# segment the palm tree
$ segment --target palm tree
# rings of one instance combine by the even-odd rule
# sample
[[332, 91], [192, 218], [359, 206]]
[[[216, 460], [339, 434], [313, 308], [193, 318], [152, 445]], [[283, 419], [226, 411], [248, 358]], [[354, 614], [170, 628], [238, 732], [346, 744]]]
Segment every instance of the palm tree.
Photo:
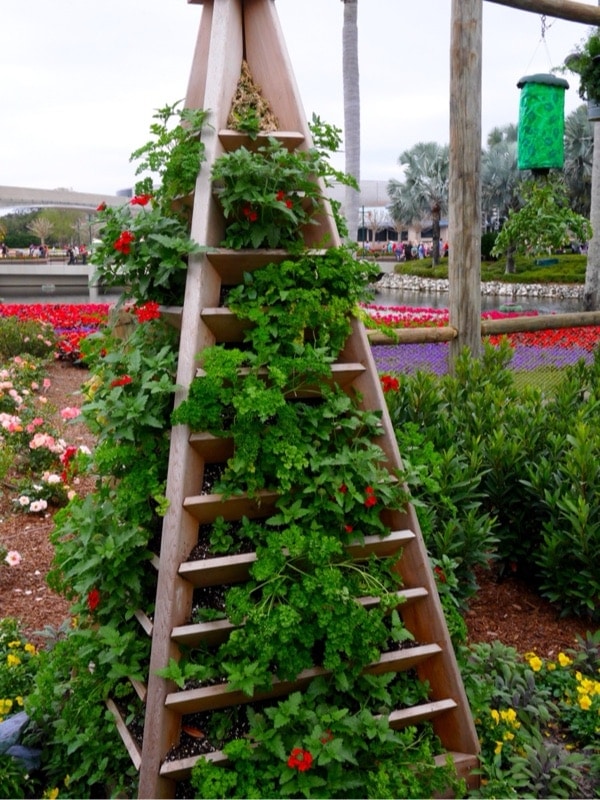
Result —
[[[482, 207], [485, 211], [487, 217], [492, 216], [495, 209], [499, 225], [507, 218], [510, 210], [518, 210], [521, 203], [519, 195], [519, 189], [522, 182], [522, 177], [517, 164], [517, 145], [516, 128], [513, 124], [502, 129], [496, 127], [488, 137], [488, 150], [483, 152], [481, 169], [482, 191]], [[514, 247], [509, 247], [506, 254], [506, 273], [515, 273]]]
[[[360, 186], [360, 101], [358, 51], [357, 0], [341, 0], [344, 4], [343, 39], [343, 77], [345, 148], [345, 172], [356, 180], [357, 185]], [[350, 241], [356, 241], [359, 214], [360, 192], [348, 184], [345, 188], [345, 215], [347, 221]]]
[[590, 203], [594, 132], [593, 125], [588, 119], [587, 108], [585, 103], [569, 114], [565, 121], [565, 132], [564, 141], [565, 151], [564, 176], [567, 187], [572, 209], [578, 213], [589, 217], [590, 211]]
[[437, 265], [439, 260], [440, 222], [442, 214], [447, 212], [449, 183], [449, 148], [433, 142], [419, 143], [409, 150], [403, 152], [397, 162], [405, 168], [405, 180], [401, 182], [393, 179], [388, 182], [388, 195], [391, 201], [389, 208], [392, 217], [396, 222], [412, 224], [430, 218], [432, 223], [432, 256], [433, 266]]

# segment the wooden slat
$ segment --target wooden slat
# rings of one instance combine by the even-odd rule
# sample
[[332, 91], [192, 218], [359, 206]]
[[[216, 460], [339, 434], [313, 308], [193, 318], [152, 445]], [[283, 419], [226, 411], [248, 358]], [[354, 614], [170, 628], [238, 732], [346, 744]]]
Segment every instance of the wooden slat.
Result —
[[278, 496], [276, 493], [263, 491], [258, 494], [253, 500], [246, 495], [225, 498], [220, 494], [212, 494], [189, 496], [184, 499], [183, 507], [202, 524], [212, 522], [216, 517], [221, 516], [227, 521], [239, 519], [243, 517], [254, 518], [268, 516], [272, 511]]
[[[203, 643], [211, 645], [219, 644], [225, 641], [235, 627], [227, 618], [208, 622], [179, 626], [173, 629], [171, 636], [178, 644], [193, 647]], [[422, 587], [412, 589], [405, 589], [397, 591], [398, 601], [398, 608], [427, 597], [427, 590]], [[381, 601], [380, 597], [372, 596], [357, 598], [357, 602], [367, 608], [376, 607]]]
[[142, 757], [141, 752], [136, 742], [131, 735], [121, 715], [119, 710], [113, 701], [109, 697], [106, 701], [107, 707], [114, 717], [118, 731], [136, 770], [140, 769]]
[[[239, 690], [231, 690], [229, 684], [225, 683], [202, 688], [169, 693], [165, 702], [166, 707], [179, 713], [186, 714], [218, 709], [287, 695], [294, 691], [304, 689], [315, 677], [328, 676], [331, 672], [320, 667], [314, 667], [303, 671], [294, 681], [282, 681], [275, 679], [270, 690], [259, 691], [250, 696]], [[364, 670], [365, 674], [381, 674], [393, 671], [406, 671], [441, 652], [441, 648], [436, 644], [427, 644], [404, 650], [382, 654], [380, 660], [370, 665]]]
[[221, 584], [227, 585], [244, 581], [248, 579], [250, 566], [256, 561], [256, 553], [248, 553], [209, 559], [201, 561], [192, 561], [183, 563], [179, 570], [179, 575], [196, 587], [203, 587]]
[[449, 698], [441, 700], [428, 702], [404, 709], [398, 710], [391, 713], [389, 717], [390, 728], [398, 729], [411, 725], [416, 724], [425, 720], [429, 720], [442, 713], [456, 708], [457, 704], [453, 699]]
[[[299, 382], [298, 386], [292, 391], [286, 393], [286, 399], [313, 397], [318, 396], [322, 391], [323, 386], [337, 386], [344, 390], [349, 388], [357, 378], [361, 376], [365, 371], [365, 366], [361, 363], [357, 362], [351, 363], [338, 362], [331, 365], [331, 374], [320, 379], [318, 383], [313, 383], [309, 381], [304, 382]], [[266, 377], [269, 375], [267, 368], [260, 368], [257, 375]], [[242, 376], [250, 373], [249, 368], [241, 368], [238, 372]], [[203, 369], [199, 368], [196, 373], [197, 378], [204, 377], [205, 373]]]
[[[253, 552], [185, 562], [180, 565], [179, 575], [197, 587], [211, 586], [219, 583], [226, 584], [237, 583], [248, 579], [250, 567], [256, 560], [256, 554]], [[404, 530], [392, 532], [388, 537], [372, 536], [365, 537], [363, 542], [350, 544], [345, 549], [353, 559], [367, 559], [371, 554], [382, 558], [394, 555], [403, 547], [414, 540], [415, 535], [412, 531]], [[427, 590], [422, 589], [425, 593], [427, 597]]]
[[218, 274], [223, 285], [237, 285], [243, 281], [244, 272], [252, 272], [271, 263], [279, 263], [292, 257], [286, 250], [237, 250], [215, 249], [207, 253], [207, 258]]
[[134, 614], [136, 618], [140, 624], [146, 634], [151, 637], [153, 632], [153, 623], [145, 613], [141, 609], [137, 609]]
[[217, 343], [229, 343], [242, 342], [244, 337], [244, 333], [252, 327], [252, 323], [250, 320], [237, 318], [232, 311], [224, 307], [219, 307], [215, 308], [205, 308], [202, 312], [202, 320], [212, 332]]
[[217, 437], [206, 432], [197, 432], [190, 434], [189, 441], [191, 446], [198, 454], [202, 456], [207, 463], [219, 463], [224, 462], [232, 456], [234, 451], [232, 438]]
[[246, 133], [228, 129], [223, 129], [219, 131], [219, 138], [226, 152], [230, 152], [236, 150], [241, 147], [245, 147], [246, 150], [253, 151], [268, 144], [268, 138], [274, 138], [284, 146], [287, 150], [292, 151], [298, 147], [304, 142], [305, 138], [301, 132], [295, 131], [282, 131], [260, 132], [255, 139], [251, 139]]

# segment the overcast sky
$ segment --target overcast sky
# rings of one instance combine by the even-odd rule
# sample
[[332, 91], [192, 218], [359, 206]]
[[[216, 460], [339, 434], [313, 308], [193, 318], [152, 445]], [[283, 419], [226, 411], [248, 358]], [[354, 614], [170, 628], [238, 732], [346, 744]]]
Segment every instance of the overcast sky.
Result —
[[[147, 141], [153, 110], [185, 96], [202, 6], [173, 0], [2, 0], [0, 62], [0, 185], [113, 193], [134, 183], [134, 166], [128, 161], [132, 151]], [[401, 178], [397, 156], [420, 141], [448, 142], [450, 0], [358, 0], [363, 179]], [[484, 138], [493, 127], [518, 121], [519, 91], [515, 85], [522, 76], [555, 68], [588, 32], [588, 26], [547, 18], [544, 39], [541, 16], [484, 2], [483, 96], [482, 127]], [[327, 122], [343, 127], [341, 56], [343, 5], [339, 0], [275, 0], [307, 117], [316, 112]], [[576, 76], [565, 75], [572, 85], [566, 94], [565, 113], [579, 106]]]

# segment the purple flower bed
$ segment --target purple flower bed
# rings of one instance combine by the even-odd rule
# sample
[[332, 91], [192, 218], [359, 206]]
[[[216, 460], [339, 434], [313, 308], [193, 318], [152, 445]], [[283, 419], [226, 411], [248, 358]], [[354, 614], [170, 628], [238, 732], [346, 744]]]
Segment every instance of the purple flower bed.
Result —
[[[389, 345], [374, 345], [372, 350], [377, 368], [380, 373], [394, 372], [412, 374], [418, 371], [428, 371], [440, 376], [448, 373], [448, 361], [449, 347], [447, 343], [436, 343]], [[554, 367], [559, 368], [574, 364], [582, 358], [589, 364], [593, 359], [593, 353], [581, 347], [552, 347], [528, 346], [519, 344], [515, 348], [514, 354], [509, 366], [515, 370], [530, 370], [541, 367]]]

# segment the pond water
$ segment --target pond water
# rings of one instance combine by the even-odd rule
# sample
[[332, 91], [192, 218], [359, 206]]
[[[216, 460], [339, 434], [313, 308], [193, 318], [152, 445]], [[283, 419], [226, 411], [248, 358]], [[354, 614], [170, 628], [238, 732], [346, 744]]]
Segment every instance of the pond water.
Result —
[[[573, 299], [538, 298], [521, 298], [513, 302], [511, 297], [505, 297], [481, 295], [482, 311], [500, 310], [531, 311], [538, 311], [538, 313], [570, 313], [583, 311], [581, 301]], [[436, 292], [397, 290], [385, 289], [375, 293], [373, 303], [385, 306], [397, 306], [420, 307], [442, 309], [448, 308], [449, 299], [447, 292]]]

